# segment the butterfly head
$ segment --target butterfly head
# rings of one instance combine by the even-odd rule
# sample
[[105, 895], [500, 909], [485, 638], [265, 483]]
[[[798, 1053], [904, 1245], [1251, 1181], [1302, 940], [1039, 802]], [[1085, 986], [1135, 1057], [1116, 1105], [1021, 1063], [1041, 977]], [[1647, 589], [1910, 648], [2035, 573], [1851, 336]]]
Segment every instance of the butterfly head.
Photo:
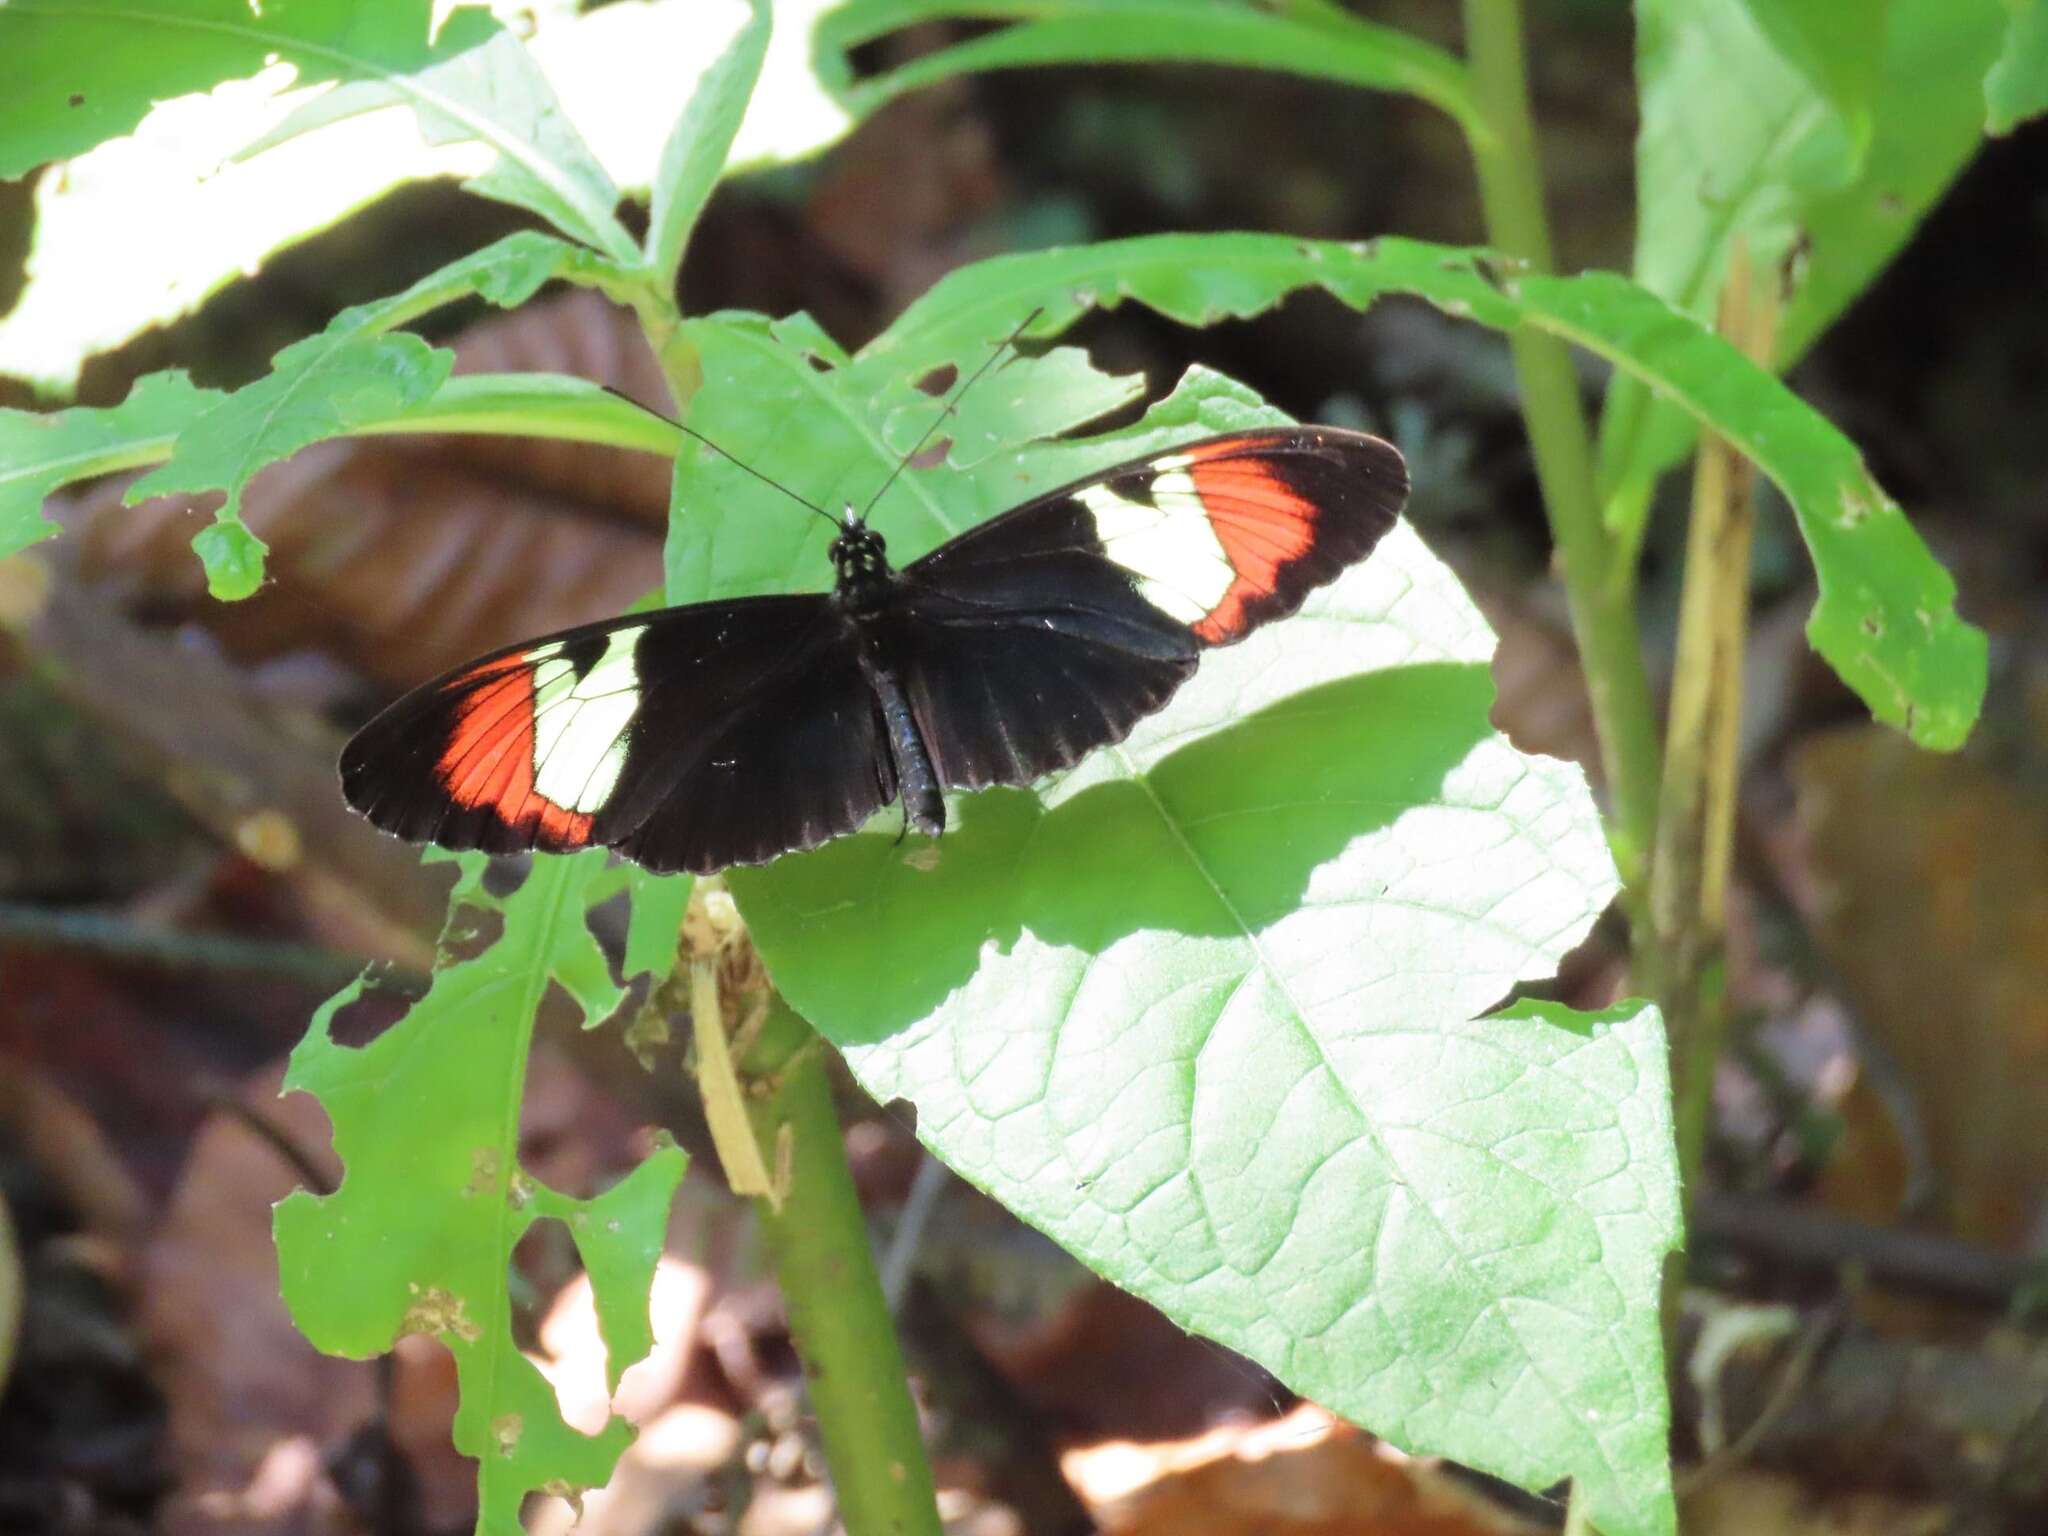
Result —
[[883, 536], [863, 523], [849, 507], [849, 516], [840, 535], [832, 543], [830, 553], [835, 567], [837, 591], [856, 608], [868, 606], [887, 588], [891, 575]]

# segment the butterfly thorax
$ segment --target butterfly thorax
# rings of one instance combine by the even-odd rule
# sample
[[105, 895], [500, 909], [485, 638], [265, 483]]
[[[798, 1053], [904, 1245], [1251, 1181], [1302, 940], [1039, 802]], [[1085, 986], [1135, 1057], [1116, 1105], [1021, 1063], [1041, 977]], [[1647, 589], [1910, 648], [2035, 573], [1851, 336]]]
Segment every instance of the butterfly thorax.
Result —
[[886, 546], [882, 535], [855, 520], [834, 541], [830, 550], [836, 573], [835, 592], [838, 599], [847, 609], [856, 614], [872, 613], [885, 604], [894, 586], [894, 575], [886, 558]]

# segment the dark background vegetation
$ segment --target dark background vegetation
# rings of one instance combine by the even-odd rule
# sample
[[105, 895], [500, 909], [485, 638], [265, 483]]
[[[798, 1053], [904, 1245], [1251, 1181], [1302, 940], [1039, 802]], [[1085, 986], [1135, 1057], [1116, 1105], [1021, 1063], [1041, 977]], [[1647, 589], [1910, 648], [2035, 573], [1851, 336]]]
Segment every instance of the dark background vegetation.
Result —
[[[373, 956], [415, 974], [430, 957], [441, 883], [390, 845], [349, 842], [328, 766], [342, 733], [397, 690], [490, 645], [619, 609], [658, 583], [667, 486], [660, 466], [575, 446], [326, 443], [262, 477], [249, 516], [275, 549], [275, 583], [234, 609], [204, 601], [183, 504], [120, 509], [115, 487], [73, 499], [57, 596], [62, 652], [0, 638], [0, 1174], [29, 1288], [21, 1355], [0, 1410], [0, 1531], [459, 1529], [466, 1481], [442, 1443], [453, 1383], [429, 1349], [386, 1371], [313, 1357], [277, 1309], [266, 1206], [300, 1177], [243, 1116], [252, 1111], [322, 1158], [318, 1109], [273, 1097], [281, 1061], [323, 995]], [[1783, 508], [1766, 501], [1758, 542], [1731, 979], [1741, 1037], [1720, 1082], [1715, 1178], [1693, 1260], [1697, 1319], [1750, 1341], [1679, 1408], [1687, 1457], [1746, 1438], [1691, 1506], [1702, 1530], [2048, 1530], [2048, 1378], [2027, 1260], [2048, 1233], [2048, 469], [2048, 124], [1987, 146], [1894, 265], [1797, 369], [1793, 382], [1856, 440], [1961, 585], [1963, 614], [1993, 633], [1991, 696], [1969, 749], [1937, 760], [1874, 725], [1802, 642], [1812, 577]], [[855, 346], [951, 266], [1000, 251], [1175, 228], [1482, 239], [1462, 142], [1429, 107], [1275, 76], [1109, 67], [989, 76], [901, 100], [815, 162], [735, 181], [713, 200], [682, 277], [689, 309], [807, 310]], [[926, 1176], [939, 1199], [921, 1239], [905, 1322], [961, 1517], [972, 1530], [1491, 1531], [1556, 1512], [1444, 1505], [1353, 1436], [1283, 1438], [1260, 1479], [1184, 1470], [1120, 1506], [1060, 1479], [1055, 1453], [1117, 1439], [1163, 1441], [1272, 1417], [1290, 1406], [1261, 1374], [1108, 1290], [974, 1195]], [[1095, 316], [1080, 333], [1100, 361], [1167, 386], [1194, 360], [1231, 372], [1297, 416], [1379, 429], [1411, 458], [1418, 529], [1464, 576], [1502, 636], [1497, 721], [1521, 746], [1596, 762], [1502, 339], [1402, 301], [1360, 316], [1308, 297], [1259, 320], [1185, 333], [1136, 310]], [[703, 1291], [672, 1359], [671, 1398], [733, 1428], [711, 1466], [633, 1462], [643, 1504], [596, 1517], [599, 1531], [721, 1531], [751, 1497], [760, 1529], [817, 1529], [816, 1478], [774, 1300], [739, 1217], [694, 1179], [671, 1251]], [[515, 226], [518, 215], [437, 184], [406, 191], [286, 255], [187, 319], [91, 365], [80, 399], [111, 404], [142, 371], [176, 365], [217, 386], [254, 378], [280, 346]], [[1630, 16], [1609, 0], [1532, 5], [1533, 70], [1562, 265], [1627, 267], [1634, 226]], [[558, 1032], [538, 1064], [527, 1160], [560, 1188], [590, 1187], [632, 1162], [643, 1124], [692, 1125], [673, 1055], [650, 1077], [605, 1033]], [[574, 370], [659, 404], [661, 386], [630, 325], [587, 293], [446, 327], [470, 367]], [[920, 1160], [902, 1124], [848, 1093], [855, 1154], [880, 1231], [894, 1231]], [[1655, 672], [1667, 660], [1684, 485], [1671, 483], [1649, 544], [1645, 630]], [[1595, 1007], [1626, 986], [1622, 945], [1597, 935], [1556, 986]], [[26, 188], [0, 186], [0, 303], [11, 301], [26, 235]], [[564, 1254], [536, 1249], [522, 1279], [536, 1328], [568, 1274]], [[1374, 12], [1422, 33], [1450, 25], [1447, 9], [1399, 0]], [[802, 464], [758, 466], [801, 487]]]

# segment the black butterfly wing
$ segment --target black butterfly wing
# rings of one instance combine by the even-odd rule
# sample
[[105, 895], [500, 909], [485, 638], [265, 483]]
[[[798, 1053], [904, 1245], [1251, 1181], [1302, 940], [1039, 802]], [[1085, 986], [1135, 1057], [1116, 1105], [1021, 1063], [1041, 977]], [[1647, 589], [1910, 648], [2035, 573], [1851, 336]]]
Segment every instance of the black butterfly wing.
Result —
[[366, 725], [347, 745], [340, 762], [344, 793], [354, 807], [387, 832], [456, 849], [563, 851], [606, 844], [651, 869], [706, 872], [818, 844], [858, 826], [895, 794], [895, 780], [851, 626], [833, 600], [821, 595], [792, 595], [691, 605], [584, 627], [496, 652], [411, 692]]
[[1382, 439], [1327, 427], [1287, 427], [1220, 436], [1125, 465], [1042, 496], [952, 540], [904, 569], [902, 597], [886, 618], [884, 655], [899, 675], [941, 783], [956, 787], [1027, 783], [1127, 734], [1139, 720], [1161, 708], [1193, 671], [1201, 650], [1237, 641], [1261, 625], [1295, 612], [1310, 593], [1371, 552], [1395, 521], [1408, 489], [1401, 455]]

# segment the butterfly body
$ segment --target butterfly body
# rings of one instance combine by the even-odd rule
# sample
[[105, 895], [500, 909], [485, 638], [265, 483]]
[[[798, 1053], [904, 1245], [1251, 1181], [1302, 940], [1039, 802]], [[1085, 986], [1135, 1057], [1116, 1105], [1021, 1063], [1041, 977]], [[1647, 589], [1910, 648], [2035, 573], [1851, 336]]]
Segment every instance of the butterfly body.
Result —
[[851, 515], [832, 544], [832, 591], [699, 603], [584, 627], [494, 653], [413, 691], [364, 727], [343, 752], [342, 781], [349, 802], [384, 829], [415, 840], [501, 852], [605, 845], [652, 869], [706, 871], [765, 860], [848, 833], [900, 796], [907, 827], [937, 837], [946, 825], [944, 790], [1027, 784], [1125, 736], [1192, 676], [1202, 653], [1294, 611], [1309, 592], [1366, 555], [1391, 525], [1407, 489], [1399, 453], [1376, 437], [1311, 426], [1218, 436], [1058, 489], [973, 528], [897, 570], [881, 534]]

